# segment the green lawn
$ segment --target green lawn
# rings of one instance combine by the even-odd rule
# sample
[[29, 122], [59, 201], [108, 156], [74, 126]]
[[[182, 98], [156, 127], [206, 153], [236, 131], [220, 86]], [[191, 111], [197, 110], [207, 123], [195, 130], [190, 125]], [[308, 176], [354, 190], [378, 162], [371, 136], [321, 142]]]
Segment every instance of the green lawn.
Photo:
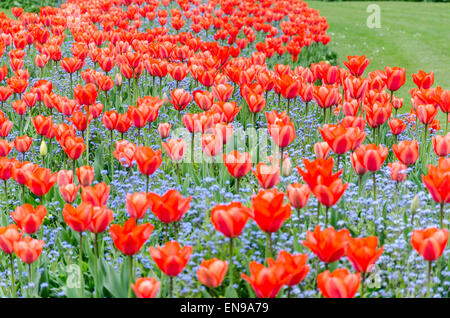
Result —
[[[410, 105], [410, 97], [408, 90], [414, 86], [411, 75], [421, 69], [427, 72], [434, 71], [435, 75], [435, 85], [450, 89], [450, 3], [380, 2], [329, 2], [307, 1], [309, 6], [318, 10], [322, 16], [326, 17], [329, 24], [328, 32], [332, 38], [330, 43], [331, 49], [337, 52], [340, 63], [348, 55], [360, 55], [364, 54], [371, 60], [367, 71], [372, 71], [376, 69], [384, 69], [384, 66], [400, 66], [406, 68], [406, 84], [397, 94], [404, 98], [406, 106]], [[378, 4], [381, 9], [381, 29], [371, 29], [367, 27], [366, 20], [369, 15], [366, 11], [368, 4]]]

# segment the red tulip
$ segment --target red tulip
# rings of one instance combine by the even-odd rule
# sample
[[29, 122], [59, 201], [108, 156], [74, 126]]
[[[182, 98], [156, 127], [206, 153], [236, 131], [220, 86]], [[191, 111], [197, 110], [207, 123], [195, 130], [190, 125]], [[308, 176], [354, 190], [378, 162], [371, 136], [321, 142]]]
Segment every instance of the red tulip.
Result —
[[418, 73], [412, 75], [413, 82], [417, 85], [419, 89], [427, 89], [431, 87], [433, 85], [434, 81], [434, 72], [432, 72], [428, 73], [428, 74], [421, 70], [419, 70]]
[[157, 216], [160, 221], [164, 223], [168, 223], [180, 221], [183, 216], [187, 211], [190, 207], [191, 197], [183, 198], [177, 190], [171, 189], [166, 192], [162, 197], [154, 193], [149, 193], [149, 200], [151, 203], [151, 209], [153, 213]]
[[405, 75], [406, 73], [404, 68], [395, 67], [391, 68], [386, 66], [385, 68], [385, 72], [386, 76], [385, 83], [388, 89], [393, 92], [393, 91], [397, 91], [399, 88], [405, 84]]
[[313, 231], [315, 232], [307, 231], [306, 237], [306, 241], [303, 241], [303, 245], [311, 250], [318, 258], [324, 262], [328, 263], [332, 263], [340, 259], [344, 255], [349, 241], [350, 233], [347, 229], [342, 229], [337, 231], [332, 227], [330, 227], [321, 231], [319, 224]]
[[358, 290], [361, 278], [360, 273], [352, 274], [345, 268], [340, 268], [330, 273], [328, 270], [319, 274], [317, 277], [317, 281], [318, 287], [322, 294], [327, 298], [353, 298]]
[[192, 246], [184, 246], [182, 249], [180, 245], [177, 241], [169, 241], [162, 247], [150, 247], [149, 251], [152, 258], [155, 262], [160, 270], [166, 275], [171, 277], [178, 276], [183, 270], [187, 264], [192, 253]]
[[216, 205], [211, 211], [211, 220], [216, 230], [220, 232], [224, 235], [229, 238], [238, 237], [241, 233], [247, 222], [248, 218], [251, 213], [250, 209], [244, 206], [239, 202], [233, 202], [227, 205]]
[[305, 278], [311, 268], [305, 264], [308, 258], [308, 254], [301, 254], [293, 255], [283, 250], [279, 252], [278, 258], [274, 262], [270, 257], [267, 261], [269, 266], [273, 266], [278, 263], [284, 270], [288, 275], [289, 278], [285, 284], [288, 286], [293, 286], [298, 284]]
[[40, 256], [45, 243], [43, 240], [39, 240], [28, 237], [24, 237], [22, 240], [14, 242], [14, 251], [17, 256], [25, 263], [30, 264], [36, 261]]
[[262, 298], [275, 298], [279, 292], [283, 285], [287, 283], [290, 277], [287, 271], [284, 270], [284, 266], [278, 263], [273, 264], [268, 267], [264, 267], [264, 265], [253, 261], [249, 265], [250, 273], [250, 277], [245, 274], [241, 273], [241, 277], [249, 283], [255, 292], [257, 297]]
[[60, 193], [63, 199], [66, 203], [71, 203], [75, 201], [80, 187], [78, 184], [78, 186], [74, 184], [70, 183], [62, 185], [59, 186]]
[[92, 184], [94, 177], [94, 168], [91, 166], [82, 166], [76, 169], [76, 174], [80, 185], [84, 186], [88, 186]]
[[354, 267], [357, 272], [367, 273], [371, 271], [374, 264], [382, 253], [383, 253], [384, 247], [377, 249], [378, 245], [378, 238], [375, 236], [371, 236], [366, 238], [353, 238], [349, 237], [349, 242], [347, 246], [346, 253], [347, 258], [351, 261]]
[[152, 175], [161, 164], [162, 163], [161, 152], [160, 150], [154, 151], [151, 147], [138, 146], [135, 153], [135, 158], [138, 166], [141, 173], [147, 176]]
[[142, 277], [137, 279], [135, 284], [132, 284], [131, 286], [137, 298], [155, 298], [160, 288], [160, 282], [155, 278]]
[[74, 96], [80, 105], [84, 105], [89, 106], [95, 103], [97, 96], [98, 93], [96, 85], [92, 83], [90, 83], [83, 87], [82, 85], [78, 84], [74, 89]]
[[83, 202], [75, 208], [69, 204], [65, 204], [63, 211], [64, 220], [68, 226], [70, 226], [74, 231], [78, 232], [82, 232], [87, 230], [92, 220], [93, 210], [93, 206], [88, 203]]
[[401, 182], [405, 180], [407, 175], [406, 172], [407, 166], [402, 163], [398, 161], [392, 163], [388, 163], [388, 167], [390, 171], [391, 175], [391, 179], [397, 182]]
[[377, 146], [374, 144], [370, 144], [368, 145], [362, 145], [358, 147], [352, 155], [352, 160], [357, 160], [359, 165], [363, 166], [367, 170], [373, 172], [378, 171], [381, 167], [386, 159], [388, 154], [388, 148], [384, 147], [381, 145]]
[[353, 76], [357, 76], [357, 77], [361, 76], [364, 72], [370, 61], [367, 59], [365, 55], [361, 55], [363, 56], [349, 56], [347, 57], [348, 61], [343, 61], [343, 63], [349, 70], [351, 72]]
[[287, 196], [292, 207], [296, 209], [301, 209], [305, 207], [308, 201], [311, 191], [307, 184], [294, 183], [287, 186]]
[[162, 142], [162, 145], [167, 154], [172, 161], [177, 162], [181, 161], [183, 159], [186, 148], [186, 144], [184, 140], [182, 139], [174, 140], [176, 139], [170, 139], [166, 142]]
[[432, 261], [436, 260], [440, 258], [447, 244], [449, 237], [449, 233], [447, 229], [428, 228], [424, 230], [418, 229], [413, 231], [411, 238], [411, 243], [413, 247], [424, 259], [428, 261]]
[[252, 209], [249, 216], [257, 223], [261, 230], [267, 233], [276, 232], [281, 226], [291, 215], [291, 208], [289, 204], [283, 205], [284, 195], [285, 194], [275, 189], [270, 190], [260, 190], [257, 195], [252, 196]]
[[86, 186], [82, 187], [81, 197], [82, 201], [83, 201], [92, 205], [93, 206], [102, 206], [106, 205], [106, 203], [109, 197], [110, 190], [110, 186], [108, 185], [104, 182], [100, 183], [99, 183], [94, 186]]
[[278, 166], [269, 166], [264, 163], [258, 163], [256, 167], [256, 169], [252, 170], [254, 174], [258, 180], [260, 187], [264, 189], [269, 189], [273, 187], [280, 182], [280, 171]]
[[29, 204], [23, 204], [25, 205], [16, 207], [15, 211], [11, 212], [11, 216], [17, 224], [21, 230], [28, 234], [32, 234], [36, 233], [39, 229], [47, 213], [45, 206], [40, 205], [35, 208]]
[[450, 133], [446, 133], [448, 134], [444, 136], [437, 135], [432, 138], [432, 140], [433, 148], [437, 156], [442, 157], [446, 157], [450, 152]]
[[252, 159], [250, 154], [245, 152], [241, 153], [235, 150], [227, 154], [223, 154], [223, 160], [226, 167], [229, 173], [235, 178], [241, 178], [247, 174], [251, 169], [253, 164]]
[[399, 161], [408, 166], [412, 165], [415, 163], [419, 156], [419, 146], [417, 141], [415, 140], [411, 141], [406, 140], [402, 141], [398, 144], [399, 145], [395, 144], [391, 147], [395, 155]]
[[3, 252], [7, 254], [11, 254], [14, 250], [14, 243], [19, 241], [22, 237], [22, 233], [19, 232], [19, 228], [15, 225], [11, 224], [5, 227], [0, 227], [0, 247]]
[[112, 225], [109, 230], [110, 234], [117, 249], [119, 249], [122, 253], [126, 255], [131, 256], [139, 252], [139, 251], [143, 245], [147, 240], [153, 231], [154, 227], [151, 223], [144, 223], [136, 226], [136, 219], [130, 218], [125, 222], [123, 227], [117, 224]]
[[221, 285], [222, 283], [228, 268], [228, 262], [220, 260], [215, 258], [208, 260], [203, 260], [200, 265], [199, 269], [197, 271], [197, 277], [200, 282], [204, 285], [210, 288], [215, 288]]

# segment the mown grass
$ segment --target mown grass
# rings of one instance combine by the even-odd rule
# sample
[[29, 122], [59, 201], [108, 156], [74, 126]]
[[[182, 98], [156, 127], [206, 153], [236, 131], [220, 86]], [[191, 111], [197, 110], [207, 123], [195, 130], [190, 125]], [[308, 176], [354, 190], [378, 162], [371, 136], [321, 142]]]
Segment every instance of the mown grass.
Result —
[[0, 13], [3, 12], [10, 18], [13, 18], [14, 17], [11, 11], [7, 9], [4, 9], [0, 7]]
[[[385, 66], [400, 66], [406, 68], [406, 83], [397, 94], [404, 98], [405, 106], [404, 111], [410, 111], [410, 97], [408, 90], [416, 86], [412, 82], [411, 74], [415, 73], [420, 69], [427, 72], [434, 71], [435, 75], [435, 85], [450, 89], [450, 74], [449, 70], [450, 62], [450, 4], [440, 3], [382, 2], [331, 2], [307, 1], [308, 6], [319, 10], [321, 15], [327, 18], [329, 25], [328, 33], [332, 36], [332, 40], [329, 45], [338, 55], [338, 62], [343, 66], [342, 61], [348, 55], [360, 55], [365, 54], [371, 60], [368, 70], [384, 69]], [[366, 22], [369, 15], [366, 10], [369, 4], [378, 4], [381, 10], [381, 28], [367, 28]]]

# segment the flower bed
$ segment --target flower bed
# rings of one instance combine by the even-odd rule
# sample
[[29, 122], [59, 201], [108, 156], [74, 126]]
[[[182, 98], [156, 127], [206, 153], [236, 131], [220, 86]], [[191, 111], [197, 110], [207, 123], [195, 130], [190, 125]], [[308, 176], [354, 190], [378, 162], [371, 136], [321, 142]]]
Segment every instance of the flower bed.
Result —
[[0, 83], [0, 137], [0, 179], [4, 181], [0, 236], [3, 295], [31, 297], [255, 297], [414, 297], [429, 296], [448, 297], [448, 217], [444, 210], [448, 201], [450, 136], [435, 118], [440, 111], [449, 114], [450, 91], [434, 86], [434, 74], [421, 71], [413, 76], [417, 88], [411, 89], [411, 114], [396, 114], [407, 102], [394, 95], [405, 82], [405, 69], [391, 66], [365, 75], [369, 58], [349, 56], [343, 69], [335, 65], [335, 55], [328, 49], [327, 21], [302, 1], [217, 1], [109, 1], [69, 0], [59, 8], [45, 7], [37, 14], [13, 8], [14, 20], [0, 15]]

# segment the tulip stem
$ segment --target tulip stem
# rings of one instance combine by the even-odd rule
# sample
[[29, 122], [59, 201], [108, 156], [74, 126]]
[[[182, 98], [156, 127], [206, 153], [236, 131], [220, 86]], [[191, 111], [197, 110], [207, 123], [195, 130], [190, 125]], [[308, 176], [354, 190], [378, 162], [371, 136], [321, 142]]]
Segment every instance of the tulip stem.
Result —
[[87, 117], [86, 115], [87, 123], [86, 141], [86, 165], [89, 165], [89, 140], [90, 130], [89, 121], [90, 109], [90, 105], [87, 105]]
[[443, 224], [444, 208], [444, 202], [441, 202], [440, 205], [440, 228], [443, 229]]
[[240, 178], [236, 178], [236, 194], [239, 194], [240, 186]]
[[361, 274], [361, 291], [360, 298], [364, 298], [365, 286], [366, 274], [367, 273], [363, 272]]
[[[28, 266], [29, 283], [29, 288], [33, 288], [31, 286], [32, 281], [33, 283], [32, 272], [32, 263], [29, 263]], [[29, 294], [32, 298], [33, 291], [31, 291], [30, 290]]]
[[149, 191], [149, 175], [146, 175], [146, 193], [150, 192]]
[[82, 262], [82, 258], [83, 254], [82, 249], [82, 232], [79, 232], [79, 266], [81, 275], [80, 286], [80, 297], [83, 297], [83, 277]]
[[318, 203], [317, 216], [317, 224], [319, 224], [320, 220], [321, 205], [319, 201]]
[[130, 278], [128, 294], [129, 297], [127, 298], [131, 298], [132, 296], [132, 290], [131, 285], [133, 282], [133, 255], [129, 255], [129, 274]]
[[169, 286], [170, 284], [169, 289], [169, 298], [172, 298], [173, 296], [173, 276], [170, 276], [169, 282], [170, 280]]
[[269, 251], [269, 257], [272, 257], [273, 255], [272, 239], [271, 233], [269, 232], [265, 233], [267, 234], [268, 245]]
[[289, 117], [290, 109], [290, 99], [287, 99], [287, 114]]
[[232, 286], [233, 284], [233, 238], [232, 236], [229, 240], [229, 285]]
[[325, 228], [329, 227], [328, 226], [328, 214], [329, 208], [327, 205], [325, 208]]
[[15, 279], [14, 268], [13, 253], [11, 253], [9, 254], [10, 258], [10, 262], [11, 278], [11, 283], [12, 297], [15, 298], [16, 298], [17, 294], [16, 296]]
[[73, 175], [75, 178], [76, 174], [76, 161], [74, 158], [72, 161], [72, 167]]
[[428, 262], [428, 266], [427, 283], [427, 298], [430, 298], [430, 294], [431, 278], [431, 273], [432, 265], [432, 261], [430, 261]]
[[113, 130], [111, 130], [110, 133], [110, 155], [111, 177], [111, 181], [112, 181], [114, 174], [114, 169], [113, 164], [114, 166], [113, 159]]
[[193, 130], [191, 140], [191, 164], [195, 163], [194, 162], [194, 148], [195, 134]]
[[283, 159], [283, 152], [284, 150], [281, 146], [280, 149], [280, 175], [282, 175]]
[[375, 201], [376, 197], [376, 176], [374, 171], [373, 173], [373, 198]]

